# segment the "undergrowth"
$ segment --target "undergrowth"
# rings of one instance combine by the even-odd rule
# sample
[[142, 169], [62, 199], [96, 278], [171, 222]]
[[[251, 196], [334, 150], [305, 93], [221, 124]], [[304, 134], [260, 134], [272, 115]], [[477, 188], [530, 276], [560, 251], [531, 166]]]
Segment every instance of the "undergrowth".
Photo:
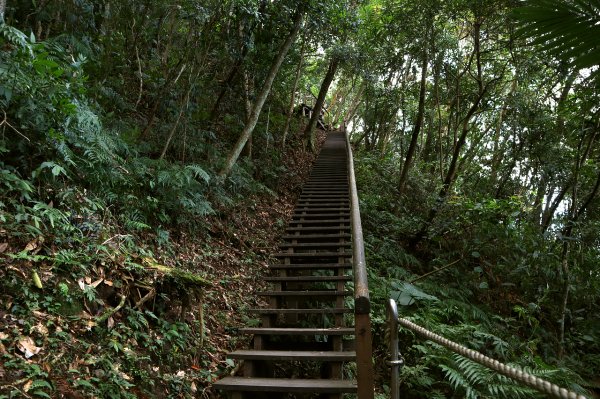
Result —
[[[116, 91], [100, 90], [88, 81], [85, 69], [93, 50], [84, 51], [59, 37], [41, 42], [9, 25], [0, 25], [0, 181], [0, 398], [27, 397], [95, 397], [110, 398], [211, 396], [210, 382], [230, 372], [234, 364], [223, 356], [226, 351], [244, 343], [246, 338], [233, 336], [224, 326], [241, 324], [251, 318], [243, 309], [257, 305], [245, 294], [255, 283], [273, 236], [271, 223], [281, 209], [272, 209], [280, 174], [287, 172], [280, 155], [261, 161], [260, 177], [251, 162], [240, 162], [227, 180], [216, 177], [221, 155], [215, 146], [207, 160], [204, 142], [186, 147], [186, 160], [155, 156], [156, 149], [136, 137], [136, 120], [123, 115], [118, 125], [96, 100], [98, 93], [111, 92], [116, 99], [119, 95]], [[235, 220], [228, 219], [239, 209], [250, 209]], [[253, 241], [246, 241], [252, 225]]]
[[[571, 361], [557, 362], [550, 354], [552, 349], [540, 311], [545, 299], [522, 282], [517, 270], [500, 271], [491, 264], [498, 257], [500, 264], [520, 260], [529, 250], [515, 251], [515, 247], [528, 244], [516, 232], [509, 219], [518, 213], [519, 203], [517, 199], [501, 202], [469, 202], [456, 197], [443, 212], [447, 212], [431, 229], [426, 248], [409, 252], [409, 239], [421, 221], [418, 216], [435, 200], [431, 193], [435, 191], [428, 182], [417, 179], [411, 183], [411, 196], [398, 201], [393, 182], [394, 160], [359, 152], [356, 167], [368, 267], [374, 329], [374, 346], [379, 365], [390, 355], [383, 349], [388, 347], [384, 305], [390, 297], [397, 301], [400, 315], [442, 336], [505, 363], [523, 368], [530, 373], [580, 393], [585, 393], [584, 381]], [[405, 329], [400, 328], [400, 350], [406, 362], [400, 373], [402, 396], [412, 398], [529, 398], [545, 396], [458, 355]], [[504, 220], [505, 230], [498, 230], [498, 219]], [[389, 381], [382, 379], [381, 384], [387, 393]], [[389, 371], [381, 367], [378, 375], [387, 376]], [[532, 241], [528, 245], [543, 245]], [[429, 272], [434, 272], [426, 277], [420, 277]]]

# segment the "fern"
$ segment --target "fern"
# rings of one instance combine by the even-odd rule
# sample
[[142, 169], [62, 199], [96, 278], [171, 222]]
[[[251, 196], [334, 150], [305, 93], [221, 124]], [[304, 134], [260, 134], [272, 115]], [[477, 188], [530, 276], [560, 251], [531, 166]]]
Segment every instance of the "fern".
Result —
[[22, 51], [24, 51], [32, 57], [34, 56], [33, 50], [32, 43], [26, 35], [22, 32], [14, 27], [10, 26], [6, 24], [2, 24], [0, 27], [0, 35], [6, 39], [8, 43], [18, 47]]
[[196, 179], [201, 178], [204, 182], [209, 183], [210, 179], [209, 175], [203, 168], [198, 165], [194, 164], [192, 164], [185, 166], [186, 170], [192, 171]]

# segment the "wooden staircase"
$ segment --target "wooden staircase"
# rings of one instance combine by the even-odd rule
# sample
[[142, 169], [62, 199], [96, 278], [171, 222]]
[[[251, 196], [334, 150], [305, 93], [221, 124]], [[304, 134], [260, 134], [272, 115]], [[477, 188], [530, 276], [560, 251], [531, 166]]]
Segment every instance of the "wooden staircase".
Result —
[[[243, 362], [243, 377], [226, 377], [214, 384], [217, 389], [228, 392], [235, 398], [287, 398], [312, 397], [340, 399], [346, 394], [357, 394], [356, 365], [352, 373], [346, 365], [356, 364], [353, 318], [353, 302], [351, 196], [349, 188], [348, 149], [344, 132], [330, 132], [301, 195], [279, 249], [275, 256], [278, 260], [270, 266], [272, 276], [265, 278], [272, 286], [272, 290], [256, 293], [268, 298], [269, 308], [252, 310], [261, 317], [262, 327], [240, 329], [241, 333], [253, 335], [253, 349], [230, 352], [227, 357]], [[370, 341], [370, 324], [366, 336]], [[364, 326], [361, 330], [365, 334]]]

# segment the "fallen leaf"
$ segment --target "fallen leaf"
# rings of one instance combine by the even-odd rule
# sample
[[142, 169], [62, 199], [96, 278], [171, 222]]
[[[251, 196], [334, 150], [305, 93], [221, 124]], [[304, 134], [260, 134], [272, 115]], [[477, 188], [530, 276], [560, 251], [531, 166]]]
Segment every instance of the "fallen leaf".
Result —
[[35, 310], [31, 312], [33, 313], [33, 315], [39, 318], [44, 318], [48, 317], [48, 314]]
[[32, 338], [28, 337], [21, 337], [17, 345], [17, 347], [24, 355], [27, 360], [40, 352], [42, 348], [36, 346]]
[[5, 252], [8, 247], [8, 243], [1, 243], [0, 246], [0, 253], [1, 253]]
[[90, 285], [95, 288], [104, 280], [101, 278], [96, 281], [92, 282]]
[[25, 252], [34, 250], [38, 247], [38, 243], [37, 239], [35, 239], [28, 243], [24, 249]]
[[32, 330], [33, 330], [44, 336], [47, 336], [49, 332], [47, 328], [47, 327], [40, 323], [37, 324], [37, 325], [32, 328]]
[[109, 286], [113, 286], [113, 282], [108, 280], [104, 280], [104, 284], [108, 285]]
[[3, 340], [9, 338], [9, 335], [3, 332], [0, 332], [0, 340]]
[[41, 289], [43, 288], [41, 280], [37, 272], [35, 271], [32, 272], [32, 277], [34, 284], [37, 288]]
[[97, 326], [96, 325], [96, 322], [91, 320], [87, 320], [85, 324], [86, 326], [86, 330], [91, 331], [93, 327]]
[[33, 385], [33, 380], [30, 380], [28, 381], [24, 384], [23, 389], [24, 392], [28, 392], [30, 390], [32, 383]]

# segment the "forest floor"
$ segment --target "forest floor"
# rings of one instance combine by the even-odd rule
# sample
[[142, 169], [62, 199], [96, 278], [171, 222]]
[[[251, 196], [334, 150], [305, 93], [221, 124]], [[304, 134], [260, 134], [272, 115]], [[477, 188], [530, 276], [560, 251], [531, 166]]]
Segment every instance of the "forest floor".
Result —
[[[86, 256], [89, 265], [76, 267], [58, 256], [70, 251], [56, 247], [56, 241], [40, 237], [26, 244], [10, 238], [9, 232], [0, 230], [0, 258], [7, 266], [0, 269], [0, 379], [0, 398], [17, 397], [56, 397], [73, 398], [96, 397], [126, 398], [175, 397], [219, 397], [211, 388], [211, 382], [235, 371], [235, 364], [226, 358], [227, 352], [248, 344], [250, 338], [237, 335], [237, 328], [259, 323], [247, 310], [260, 306], [260, 300], [252, 294], [264, 286], [262, 278], [267, 273], [270, 254], [274, 252], [318, 152], [307, 151], [299, 144], [289, 146], [276, 192], [256, 195], [203, 221], [204, 235], [171, 231], [167, 249], [142, 236], [136, 238], [137, 251], [128, 247], [120, 234], [96, 237], [95, 252]], [[318, 149], [325, 140], [325, 132], [318, 132]], [[118, 227], [103, 226], [102, 230], [118, 232]], [[184, 273], [173, 272], [182, 265], [186, 265]]]

